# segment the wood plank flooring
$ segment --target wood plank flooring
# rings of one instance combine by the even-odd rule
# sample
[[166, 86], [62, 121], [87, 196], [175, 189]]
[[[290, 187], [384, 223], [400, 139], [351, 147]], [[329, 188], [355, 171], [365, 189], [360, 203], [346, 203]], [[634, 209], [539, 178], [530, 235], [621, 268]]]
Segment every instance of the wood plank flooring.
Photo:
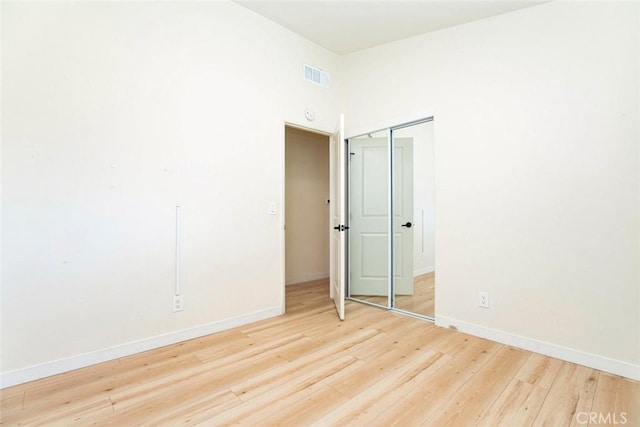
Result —
[[[435, 317], [435, 272], [414, 277], [414, 293], [411, 295], [396, 295], [395, 302], [395, 307], [399, 309], [413, 313], [419, 314], [424, 316]], [[388, 296], [378, 296], [354, 295], [353, 298], [378, 304], [387, 307], [388, 301]]]
[[609, 425], [624, 418], [629, 426], [640, 426], [640, 383], [627, 379], [434, 326], [433, 324], [354, 302], [347, 302], [347, 320], [341, 323], [328, 296], [327, 280], [287, 287], [287, 314], [227, 331], [2, 390], [0, 420], [3, 425], [106, 425], [126, 426], [143, 425], [193, 425], [214, 426], [234, 424], [253, 426], [287, 425], [292, 426], [553, 426], [608, 425], [602, 422], [589, 424], [589, 413], [609, 414]]

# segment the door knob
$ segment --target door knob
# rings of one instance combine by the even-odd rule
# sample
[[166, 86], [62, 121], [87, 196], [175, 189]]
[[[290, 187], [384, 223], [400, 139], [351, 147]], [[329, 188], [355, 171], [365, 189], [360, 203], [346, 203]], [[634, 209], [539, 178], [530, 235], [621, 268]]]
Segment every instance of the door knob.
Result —
[[400, 226], [410, 228], [412, 227], [412, 223], [410, 222], [405, 223], [407, 224], [403, 224]]

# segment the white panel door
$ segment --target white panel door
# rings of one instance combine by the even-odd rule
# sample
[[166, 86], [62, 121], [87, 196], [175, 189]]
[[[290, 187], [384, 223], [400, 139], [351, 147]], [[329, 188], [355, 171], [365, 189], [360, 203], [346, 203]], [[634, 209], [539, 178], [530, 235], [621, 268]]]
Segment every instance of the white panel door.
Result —
[[393, 264], [394, 278], [394, 295], [413, 295], [414, 286], [413, 269], [413, 236], [414, 232], [413, 205], [413, 138], [397, 138], [393, 137], [394, 146], [393, 171], [393, 210], [394, 218], [393, 222], [394, 238]]
[[340, 319], [345, 320], [345, 289], [346, 267], [346, 192], [344, 188], [346, 181], [346, 149], [344, 135], [344, 116], [341, 114], [336, 133], [331, 137], [330, 150], [330, 263], [330, 296], [333, 300]]
[[388, 296], [389, 281], [388, 276], [389, 241], [388, 236], [388, 191], [389, 187], [388, 146], [388, 138], [361, 138], [351, 139], [349, 148], [350, 154], [349, 186], [350, 190], [350, 243], [350, 296]]

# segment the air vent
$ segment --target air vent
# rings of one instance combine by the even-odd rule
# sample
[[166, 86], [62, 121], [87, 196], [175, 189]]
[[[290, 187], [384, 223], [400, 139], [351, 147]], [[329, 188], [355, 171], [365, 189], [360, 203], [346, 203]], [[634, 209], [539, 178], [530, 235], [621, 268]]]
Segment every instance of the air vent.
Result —
[[309, 65], [305, 64], [304, 67], [304, 79], [310, 82], [321, 86], [327, 88], [329, 87], [329, 75], [324, 71], [318, 68], [313, 67]]

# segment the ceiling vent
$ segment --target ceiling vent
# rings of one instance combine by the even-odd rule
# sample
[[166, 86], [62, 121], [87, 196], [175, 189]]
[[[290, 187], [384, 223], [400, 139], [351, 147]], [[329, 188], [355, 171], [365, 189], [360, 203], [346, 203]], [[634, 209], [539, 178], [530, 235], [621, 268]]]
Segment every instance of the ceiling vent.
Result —
[[329, 87], [329, 77], [328, 73], [318, 68], [313, 67], [309, 65], [305, 64], [303, 68], [304, 68], [304, 79], [310, 82], [321, 86], [327, 88]]

